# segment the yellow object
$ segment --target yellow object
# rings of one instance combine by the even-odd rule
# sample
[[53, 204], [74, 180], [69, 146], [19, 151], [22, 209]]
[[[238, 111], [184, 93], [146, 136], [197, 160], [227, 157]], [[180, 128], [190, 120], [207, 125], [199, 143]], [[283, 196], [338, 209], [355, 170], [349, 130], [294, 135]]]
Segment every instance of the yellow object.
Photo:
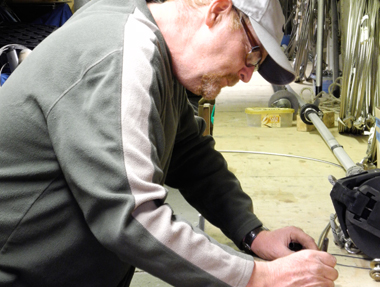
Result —
[[292, 126], [292, 124], [294, 109], [286, 108], [261, 108], [257, 107], [255, 108], [245, 108], [245, 112], [247, 116], [247, 122], [249, 126], [260, 127], [288, 127]]

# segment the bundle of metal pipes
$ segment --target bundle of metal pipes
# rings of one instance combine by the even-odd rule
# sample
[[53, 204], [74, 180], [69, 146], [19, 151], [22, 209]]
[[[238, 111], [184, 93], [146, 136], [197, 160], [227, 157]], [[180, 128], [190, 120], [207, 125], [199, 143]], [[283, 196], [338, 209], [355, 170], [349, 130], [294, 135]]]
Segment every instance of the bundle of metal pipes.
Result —
[[[337, 0], [325, 0], [321, 1], [313, 0], [298, 0], [293, 2], [293, 8], [286, 23], [292, 23], [289, 42], [284, 51], [288, 58], [292, 61], [296, 76], [296, 82], [309, 81], [314, 81], [316, 84], [315, 91], [311, 91], [313, 101], [318, 98], [323, 97], [328, 99], [329, 103], [320, 109], [334, 110], [338, 114], [337, 106], [339, 94], [339, 90], [336, 86], [340, 86], [339, 81], [340, 77], [339, 64], [339, 21]], [[325, 77], [331, 79], [334, 83], [331, 91], [326, 88], [324, 90], [324, 94], [321, 94], [322, 88], [322, 82]], [[292, 21], [288, 19], [292, 17]]]
[[380, 80], [379, 63], [379, 49], [380, 45], [379, 28], [379, 17], [380, 1], [376, 0], [346, 0], [349, 5], [349, 10], [346, 34], [346, 39], [343, 70], [341, 100], [341, 105], [339, 117], [339, 132], [360, 133], [371, 130], [375, 123], [375, 107], [379, 105]]
[[[316, 7], [316, 0], [299, 0], [293, 2], [293, 9], [289, 16], [291, 19], [292, 27], [289, 42], [284, 51], [288, 58], [293, 61], [293, 66], [296, 76], [296, 82], [301, 82], [304, 80], [308, 80], [310, 75], [306, 75], [306, 70], [308, 62], [313, 61], [313, 57], [315, 56], [315, 50], [316, 40], [315, 36], [316, 20], [317, 19], [315, 7]], [[314, 69], [310, 72], [313, 73]], [[290, 19], [288, 19], [289, 23]]]
[[[315, 90], [310, 92], [311, 104], [323, 96], [327, 101], [319, 103], [319, 109], [334, 111], [338, 115], [338, 129], [340, 133], [369, 134], [368, 148], [366, 156], [362, 162], [376, 163], [375, 118], [375, 107], [380, 105], [380, 60], [380, 33], [379, 28], [380, 0], [349, 0], [339, 1], [340, 7], [335, 0], [324, 0], [323, 6], [318, 0], [293, 0], [293, 9], [288, 15], [288, 23], [292, 23], [289, 43], [284, 49], [289, 59], [293, 61], [293, 65], [296, 75], [296, 81], [310, 80], [314, 77], [316, 84]], [[322, 74], [333, 74], [333, 83], [326, 94], [320, 90]], [[345, 8], [344, 20], [347, 25], [339, 25], [343, 20], [338, 23], [337, 11], [343, 4]], [[340, 27], [342, 38], [342, 49], [339, 47], [336, 34]], [[339, 55], [341, 51], [342, 76], [340, 78]], [[323, 30], [322, 39], [318, 39], [318, 27]], [[340, 95], [333, 92], [338, 86], [340, 90]], [[333, 42], [332, 47], [328, 45], [328, 39]], [[316, 59], [319, 54], [322, 59]], [[322, 13], [323, 18], [317, 16]], [[309, 75], [305, 72], [307, 67]], [[300, 97], [304, 98], [301, 93]]]

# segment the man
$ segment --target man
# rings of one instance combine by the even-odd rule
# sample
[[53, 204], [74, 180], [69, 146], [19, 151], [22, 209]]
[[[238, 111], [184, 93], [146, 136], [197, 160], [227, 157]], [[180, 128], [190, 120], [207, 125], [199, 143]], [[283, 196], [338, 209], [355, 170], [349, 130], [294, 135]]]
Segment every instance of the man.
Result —
[[[180, 1], [147, 4], [144, 0], [93, 0], [79, 11], [63, 26], [41, 43], [12, 75], [1, 89], [0, 102], [0, 286], [128, 286], [136, 266], [176, 286], [332, 286], [337, 277], [334, 258], [327, 253], [319, 252], [313, 240], [299, 229], [292, 227], [271, 231], [263, 230], [262, 224], [252, 212], [251, 200], [242, 190], [236, 178], [228, 171], [223, 157], [214, 149], [212, 137], [202, 137], [203, 122], [195, 120], [185, 89], [209, 99], [215, 98], [222, 87], [235, 85], [238, 80], [248, 82], [257, 66], [264, 77], [274, 82], [289, 82], [294, 77], [285, 60], [279, 57], [277, 43], [281, 33], [280, 5], [274, 0], [213, 0], [209, 3], [190, 4]], [[279, 259], [269, 262], [254, 262], [253, 257], [219, 244], [176, 216], [165, 202], [166, 194], [165, 183], [179, 189], [185, 198], [211, 222], [217, 226], [241, 248], [245, 247], [264, 259]], [[306, 250], [294, 253], [286, 247], [292, 241], [302, 244]]]

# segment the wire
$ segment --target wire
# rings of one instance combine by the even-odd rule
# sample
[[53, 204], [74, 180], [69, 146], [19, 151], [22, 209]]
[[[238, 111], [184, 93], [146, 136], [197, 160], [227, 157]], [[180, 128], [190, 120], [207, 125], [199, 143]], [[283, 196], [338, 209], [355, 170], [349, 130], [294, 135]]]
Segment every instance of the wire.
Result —
[[356, 259], [368, 261], [372, 261], [371, 260], [370, 258], [365, 258], [357, 256], [350, 255], [338, 254], [331, 253], [331, 255], [339, 257], [344, 257]]
[[[336, 257], [340, 257], [351, 258], [360, 260], [371, 261], [371, 259], [367, 258], [363, 258], [361, 257], [349, 255], [337, 254], [332, 253], [330, 254]], [[337, 263], [336, 265], [344, 267], [354, 268], [356, 269], [369, 270], [373, 270], [369, 267], [362, 267], [351, 265], [344, 264], [340, 263]]]
[[360, 267], [356, 266], [343, 264], [339, 263], [336, 264], [336, 265], [344, 267], [346, 267], [358, 269], [369, 270], [373, 270], [370, 268], [364, 267]]
[[232, 150], [218, 150], [219, 152], [224, 153], [240, 153], [257, 154], [266, 155], [281, 156], [293, 158], [297, 158], [307, 160], [315, 161], [323, 163], [332, 165], [343, 169], [343, 167], [341, 165], [333, 163], [328, 161], [312, 158], [294, 155], [283, 154], [275, 153], [264, 152], [254, 151], [250, 151]]

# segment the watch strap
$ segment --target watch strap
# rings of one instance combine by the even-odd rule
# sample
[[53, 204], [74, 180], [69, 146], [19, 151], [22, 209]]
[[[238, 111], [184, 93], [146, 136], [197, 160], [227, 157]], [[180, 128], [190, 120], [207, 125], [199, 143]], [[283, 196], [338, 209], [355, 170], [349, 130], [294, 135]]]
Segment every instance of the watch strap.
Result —
[[252, 252], [251, 250], [251, 246], [253, 242], [256, 238], [258, 234], [262, 231], [266, 231], [270, 230], [263, 226], [260, 226], [256, 228], [247, 233], [247, 234], [244, 238], [242, 242], [243, 242], [243, 246], [246, 251], [248, 252]]

